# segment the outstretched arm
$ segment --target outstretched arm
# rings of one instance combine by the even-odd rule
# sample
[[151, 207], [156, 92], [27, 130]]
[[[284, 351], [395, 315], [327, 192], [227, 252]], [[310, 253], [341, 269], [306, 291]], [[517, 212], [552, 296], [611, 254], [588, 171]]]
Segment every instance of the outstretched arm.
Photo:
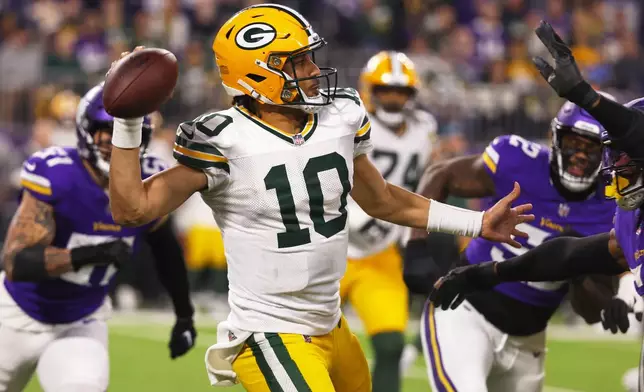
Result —
[[110, 162], [110, 179], [109, 184], [110, 206], [114, 222], [128, 226], [139, 226], [164, 216], [176, 209], [194, 193], [207, 187], [208, 182], [205, 173], [180, 164], [150, 177], [144, 181], [141, 179], [140, 154], [139, 147], [141, 140], [143, 118], [137, 119], [121, 119], [115, 118], [112, 142], [114, 146]]
[[617, 275], [629, 269], [613, 230], [609, 233], [605, 233], [583, 238], [562, 237], [548, 241], [528, 252], [516, 257], [494, 264], [499, 281], [555, 281], [568, 279], [587, 274]]
[[644, 113], [637, 109], [629, 108], [600, 95], [583, 78], [570, 49], [558, 35], [549, 23], [541, 21], [535, 32], [554, 59], [554, 67], [541, 57], [537, 57], [532, 60], [543, 77], [557, 93], [561, 97], [565, 98], [588, 111], [595, 119], [601, 123], [613, 140], [617, 148], [627, 153], [631, 159], [638, 160], [644, 159]]
[[[469, 198], [491, 196], [495, 194], [495, 188], [493, 180], [485, 168], [485, 164], [482, 155], [471, 155], [443, 161], [429, 166], [425, 171], [420, 181], [419, 188], [421, 195], [429, 199], [442, 202], [450, 195]], [[409, 289], [415, 293], [427, 295], [431, 288], [431, 284], [448, 271], [451, 263], [458, 258], [458, 254], [452, 256], [445, 245], [445, 236], [434, 234], [428, 235], [427, 230], [412, 229], [410, 238], [405, 247], [403, 277]], [[446, 255], [452, 259], [445, 259]]]
[[584, 238], [561, 237], [548, 241], [537, 247], [519, 256], [500, 262], [489, 262], [457, 268], [451, 271], [445, 276], [437, 281], [430, 296], [430, 300], [444, 309], [457, 307], [469, 292], [488, 290], [502, 282], [521, 281], [553, 281], [566, 280], [587, 274], [617, 275], [627, 270], [628, 266], [613, 231]]
[[405, 190], [385, 181], [380, 173], [365, 154], [354, 158], [354, 185], [351, 195], [361, 208], [370, 216], [404, 226], [431, 231], [436, 231], [474, 237], [480, 235], [485, 238], [494, 241], [504, 242], [516, 247], [521, 246], [511, 235], [526, 237], [528, 235], [517, 230], [515, 225], [534, 220], [534, 215], [524, 215], [533, 207], [529, 204], [522, 205], [512, 208], [512, 203], [520, 196], [520, 188], [516, 183], [513, 191], [488, 210], [483, 213], [446, 205], [435, 200], [430, 200], [422, 196]]

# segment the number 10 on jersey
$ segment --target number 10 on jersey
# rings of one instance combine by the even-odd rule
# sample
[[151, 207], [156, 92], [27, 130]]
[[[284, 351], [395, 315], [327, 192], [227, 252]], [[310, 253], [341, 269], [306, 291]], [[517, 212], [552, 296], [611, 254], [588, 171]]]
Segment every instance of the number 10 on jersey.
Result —
[[[347, 202], [347, 196], [351, 188], [348, 169], [345, 159], [336, 152], [331, 153], [309, 159], [303, 170], [303, 174], [309, 199], [310, 215], [314, 230], [328, 239], [342, 230], [346, 226], [347, 214], [346, 208]], [[278, 248], [288, 248], [306, 244], [311, 242], [309, 228], [301, 228], [298, 218], [290, 182], [287, 174], [286, 165], [283, 164], [271, 167], [264, 179], [265, 186], [267, 190], [275, 189], [281, 217], [286, 230], [277, 234]], [[329, 170], [336, 170], [342, 186], [339, 211], [341, 215], [327, 221], [325, 220], [324, 197], [318, 173]]]

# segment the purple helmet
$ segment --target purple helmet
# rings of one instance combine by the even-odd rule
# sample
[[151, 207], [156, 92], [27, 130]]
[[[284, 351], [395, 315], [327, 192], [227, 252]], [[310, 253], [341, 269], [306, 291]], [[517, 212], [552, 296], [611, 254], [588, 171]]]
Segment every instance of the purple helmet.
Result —
[[[113, 117], [106, 112], [102, 102], [103, 86], [103, 82], [91, 89], [82, 97], [77, 108], [76, 119], [77, 147], [81, 156], [86, 159], [97, 169], [107, 176], [109, 172], [109, 161], [103, 156], [94, 140], [95, 134], [100, 130], [106, 130], [111, 132], [113, 125]], [[152, 131], [150, 119], [147, 115], [144, 119], [143, 126], [142, 142], [140, 150], [141, 155], [144, 154], [150, 141]]]
[[[566, 102], [552, 121], [551, 126], [553, 137], [550, 160], [553, 177], [567, 190], [574, 193], [584, 192], [594, 188], [599, 172], [601, 160], [601, 146], [600, 135], [604, 127], [583, 109], [571, 102]], [[563, 142], [567, 135], [581, 136], [591, 143], [584, 143], [578, 140]], [[585, 152], [585, 159], [577, 157], [578, 152]]]
[[[618, 149], [613, 145], [612, 140], [606, 131], [603, 131], [601, 137], [603, 147], [601, 172], [605, 182], [605, 192], [607, 197], [614, 199], [621, 208], [625, 210], [634, 210], [641, 207], [644, 201], [644, 193], [643, 168], [640, 162], [633, 161], [626, 153]], [[644, 110], [644, 98], [637, 98], [623, 106]]]

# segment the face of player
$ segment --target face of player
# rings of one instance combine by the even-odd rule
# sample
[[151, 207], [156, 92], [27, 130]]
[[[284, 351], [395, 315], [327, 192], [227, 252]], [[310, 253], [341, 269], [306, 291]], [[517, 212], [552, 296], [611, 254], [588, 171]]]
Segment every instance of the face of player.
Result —
[[561, 151], [566, 172], [571, 175], [577, 177], [587, 177], [595, 173], [601, 162], [601, 146], [598, 141], [587, 138], [583, 136], [571, 133], [567, 133], [562, 137], [561, 146]]
[[380, 108], [386, 112], [390, 112], [394, 113], [401, 112], [407, 103], [411, 99], [413, 92], [410, 88], [404, 87], [376, 86], [373, 90], [374, 99]]
[[319, 95], [320, 82], [316, 77], [321, 74], [319, 67], [315, 63], [313, 57], [312, 52], [305, 52], [292, 58], [291, 61], [286, 62], [283, 71], [290, 76], [295, 79], [312, 78], [305, 80], [301, 80], [297, 83], [307, 97], [314, 97]]
[[112, 149], [112, 129], [108, 128], [103, 128], [96, 131], [94, 135], [94, 142], [103, 159], [108, 162], [110, 161]]

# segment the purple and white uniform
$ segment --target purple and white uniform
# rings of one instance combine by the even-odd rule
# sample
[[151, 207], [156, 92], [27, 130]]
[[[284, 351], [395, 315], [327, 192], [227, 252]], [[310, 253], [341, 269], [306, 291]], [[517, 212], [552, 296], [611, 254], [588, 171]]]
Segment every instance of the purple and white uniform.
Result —
[[[102, 392], [107, 389], [109, 378], [106, 319], [110, 316], [111, 305], [107, 294], [117, 270], [113, 265], [84, 267], [41, 282], [16, 282], [5, 279], [4, 273], [0, 273], [0, 392], [22, 391], [36, 370], [42, 388], [47, 392], [67, 391]], [[102, 86], [96, 86], [82, 99], [78, 109], [77, 128], [78, 144], [76, 148], [51, 147], [35, 153], [23, 164], [20, 180], [23, 191], [40, 201], [52, 205], [54, 213], [55, 235], [51, 246], [69, 249], [108, 242], [121, 239], [135, 248], [140, 239], [156, 222], [134, 228], [125, 227], [115, 224], [110, 213], [107, 189], [98, 185], [88, 171], [88, 166], [105, 175], [109, 170], [109, 163], [99, 155], [97, 146], [93, 144], [94, 133], [100, 130], [111, 130], [113, 120], [102, 107]], [[152, 156], [141, 155], [142, 178], [146, 178], [164, 169], [164, 162]], [[143, 152], [149, 139], [149, 119], [143, 128], [147, 139], [142, 147]]]
[[[428, 304], [421, 323], [424, 350], [433, 391], [483, 392], [488, 391], [510, 391], [537, 392], [543, 388], [545, 352], [545, 329], [548, 321], [566, 295], [569, 285], [565, 282], [515, 282], [500, 284], [492, 291], [468, 295], [462, 305], [453, 310], [441, 311]], [[599, 148], [601, 126], [584, 111], [567, 102], [553, 121], [553, 146], [549, 148], [515, 135], [500, 136], [487, 146], [482, 156], [486, 172], [494, 183], [495, 193], [486, 206], [490, 207], [512, 190], [515, 181], [521, 185], [521, 195], [515, 204], [532, 203], [535, 220], [529, 224], [522, 224], [517, 227], [529, 235], [529, 239], [517, 238], [521, 249], [479, 238], [472, 240], [464, 253], [464, 263], [476, 264], [493, 260], [501, 262], [514, 256], [522, 254], [548, 240], [563, 235], [587, 236], [610, 231], [615, 207], [613, 202], [605, 199], [602, 186], [597, 181], [601, 156]], [[566, 169], [574, 152], [561, 142], [566, 132], [583, 136], [596, 143], [595, 152], [583, 176], [572, 177]]]

